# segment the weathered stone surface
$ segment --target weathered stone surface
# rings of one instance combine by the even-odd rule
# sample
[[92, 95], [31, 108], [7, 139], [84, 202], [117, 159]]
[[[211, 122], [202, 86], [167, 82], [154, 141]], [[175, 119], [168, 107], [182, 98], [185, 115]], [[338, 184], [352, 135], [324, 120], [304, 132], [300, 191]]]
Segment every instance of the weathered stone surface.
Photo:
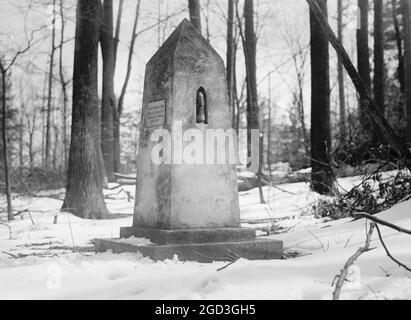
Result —
[[[221, 228], [240, 227], [240, 220], [235, 165], [155, 164], [151, 161], [151, 154], [154, 144], [149, 137], [156, 127], [143, 125], [141, 129], [137, 169], [136, 201], [133, 226], [145, 228], [172, 229], [211, 228]], [[178, 122], [182, 122], [182, 130], [193, 128], [202, 130], [211, 129], [231, 129], [231, 124], [224, 64], [221, 58], [194, 27], [186, 19], [181, 23], [147, 64], [145, 77], [142, 124], [156, 122], [146, 119], [149, 105], [158, 101], [165, 101], [165, 121], [162, 127], [172, 132], [177, 130]], [[196, 119], [196, 102], [197, 92], [200, 87], [204, 88], [207, 94], [208, 124], [197, 124]], [[173, 140], [172, 145], [178, 142]]]
[[208, 263], [216, 261], [231, 261], [236, 258], [240, 257], [245, 259], [252, 260], [281, 259], [283, 252], [283, 245], [281, 241], [269, 240], [256, 240], [252, 241], [219, 243], [167, 245], [134, 245], [131, 243], [125, 243], [120, 240], [112, 240], [98, 239], [95, 244], [96, 252], [104, 252], [111, 249], [114, 253], [131, 252], [140, 252], [143, 256], [148, 257], [156, 261], [167, 259], [173, 259], [174, 255], [177, 255], [180, 261], [195, 261], [203, 263]]
[[255, 239], [255, 232], [253, 229], [245, 228], [230, 228], [208, 229], [192, 229], [170, 230], [165, 230], [130, 227], [120, 228], [120, 238], [128, 238], [133, 236], [139, 238], [146, 238], [157, 244], [165, 244], [210, 243], [233, 242], [237, 242], [253, 240]]

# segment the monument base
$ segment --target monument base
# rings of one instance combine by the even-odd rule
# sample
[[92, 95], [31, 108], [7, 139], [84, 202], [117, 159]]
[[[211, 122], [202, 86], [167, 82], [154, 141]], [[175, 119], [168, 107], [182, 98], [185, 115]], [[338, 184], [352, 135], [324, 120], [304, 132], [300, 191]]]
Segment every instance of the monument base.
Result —
[[208, 263], [216, 261], [232, 261], [240, 257], [245, 259], [252, 260], [282, 259], [283, 245], [282, 241], [257, 239], [255, 240], [234, 242], [212, 243], [171, 244], [161, 245], [154, 244], [146, 245], [138, 244], [138, 241], [133, 245], [133, 238], [126, 241], [123, 239], [97, 239], [95, 242], [95, 248], [96, 252], [103, 252], [111, 250], [115, 253], [132, 252], [140, 252], [143, 256], [148, 257], [156, 261], [168, 259], [173, 259], [176, 254], [180, 261], [195, 261], [203, 263]]
[[127, 238], [131, 237], [142, 238], [147, 238], [152, 242], [159, 245], [170, 244], [214, 243], [231, 242], [237, 242], [255, 240], [255, 230], [248, 228], [227, 228], [205, 229], [177, 229], [167, 230], [133, 227], [122, 227], [120, 230], [120, 238]]

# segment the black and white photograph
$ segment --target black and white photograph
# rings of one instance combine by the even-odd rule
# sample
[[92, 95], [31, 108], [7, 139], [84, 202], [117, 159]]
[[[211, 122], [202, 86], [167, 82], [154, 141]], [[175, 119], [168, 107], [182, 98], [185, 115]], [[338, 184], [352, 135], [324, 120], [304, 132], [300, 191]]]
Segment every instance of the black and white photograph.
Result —
[[411, 300], [411, 0], [0, 0], [0, 300], [119, 300], [152, 301], [138, 308], [148, 312], [148, 318], [261, 317], [263, 309], [258, 300]]

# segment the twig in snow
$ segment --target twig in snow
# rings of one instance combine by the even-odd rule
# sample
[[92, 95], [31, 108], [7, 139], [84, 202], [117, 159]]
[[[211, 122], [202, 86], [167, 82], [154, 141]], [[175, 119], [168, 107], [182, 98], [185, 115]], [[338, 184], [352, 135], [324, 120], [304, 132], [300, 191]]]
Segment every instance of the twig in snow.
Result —
[[385, 269], [380, 266], [378, 267], [385, 273], [386, 277], [390, 277], [392, 275], [390, 273], [385, 270]]
[[1, 251], [1, 252], [14, 258], [18, 258], [19, 257], [11, 253], [5, 251]]
[[319, 238], [312, 232], [306, 227], [303, 227], [320, 243], [320, 244], [322, 248], [323, 252], [326, 252], [329, 248], [329, 244], [328, 242], [328, 246], [327, 250], [325, 248], [323, 244]]
[[238, 258], [234, 260], [224, 266], [217, 269], [217, 272], [221, 271], [227, 268], [233, 264], [237, 261], [238, 261], [239, 258]]
[[344, 247], [345, 248], [346, 248], [354, 235], [355, 234], [352, 234], [347, 241]]
[[12, 238], [12, 231], [11, 227], [7, 224], [3, 222], [0, 221], [0, 225], [2, 225], [6, 226], [9, 230], [9, 240], [13, 239]]
[[371, 223], [370, 227], [367, 234], [365, 243], [364, 247], [360, 247], [356, 252], [356, 253], [349, 258], [345, 264], [343, 269], [341, 270], [339, 275], [337, 275], [334, 279], [333, 283], [334, 285], [335, 279], [339, 278], [335, 286], [335, 289], [333, 293], [333, 299], [335, 300], [339, 300], [342, 288], [343, 285], [347, 275], [349, 267], [364, 253], [370, 251], [370, 244], [372, 235], [375, 225], [375, 223]]

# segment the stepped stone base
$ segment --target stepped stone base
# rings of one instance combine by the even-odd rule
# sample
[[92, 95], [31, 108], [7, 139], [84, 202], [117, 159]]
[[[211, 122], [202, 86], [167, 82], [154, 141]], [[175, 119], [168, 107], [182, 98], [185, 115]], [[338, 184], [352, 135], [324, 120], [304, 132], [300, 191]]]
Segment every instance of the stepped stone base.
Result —
[[207, 229], [180, 229], [166, 230], [131, 227], [124, 227], [120, 229], [120, 238], [127, 238], [131, 237], [142, 238], [147, 238], [152, 242], [160, 245], [169, 244], [188, 244], [213, 243], [232, 242], [249, 241], [255, 239], [255, 232], [253, 229], [245, 228], [229, 228]]
[[168, 259], [173, 259], [176, 254], [180, 261], [195, 261], [203, 263], [209, 263], [215, 261], [232, 261], [239, 257], [251, 260], [282, 259], [283, 250], [283, 241], [255, 239], [257, 240], [235, 242], [209, 243], [175, 244], [158, 245], [156, 244], [142, 245], [137, 242], [133, 245], [133, 239], [126, 240], [122, 239], [97, 239], [95, 242], [95, 248], [96, 252], [103, 252], [111, 250], [115, 253], [132, 252], [140, 252], [143, 256], [148, 257], [156, 261]]

